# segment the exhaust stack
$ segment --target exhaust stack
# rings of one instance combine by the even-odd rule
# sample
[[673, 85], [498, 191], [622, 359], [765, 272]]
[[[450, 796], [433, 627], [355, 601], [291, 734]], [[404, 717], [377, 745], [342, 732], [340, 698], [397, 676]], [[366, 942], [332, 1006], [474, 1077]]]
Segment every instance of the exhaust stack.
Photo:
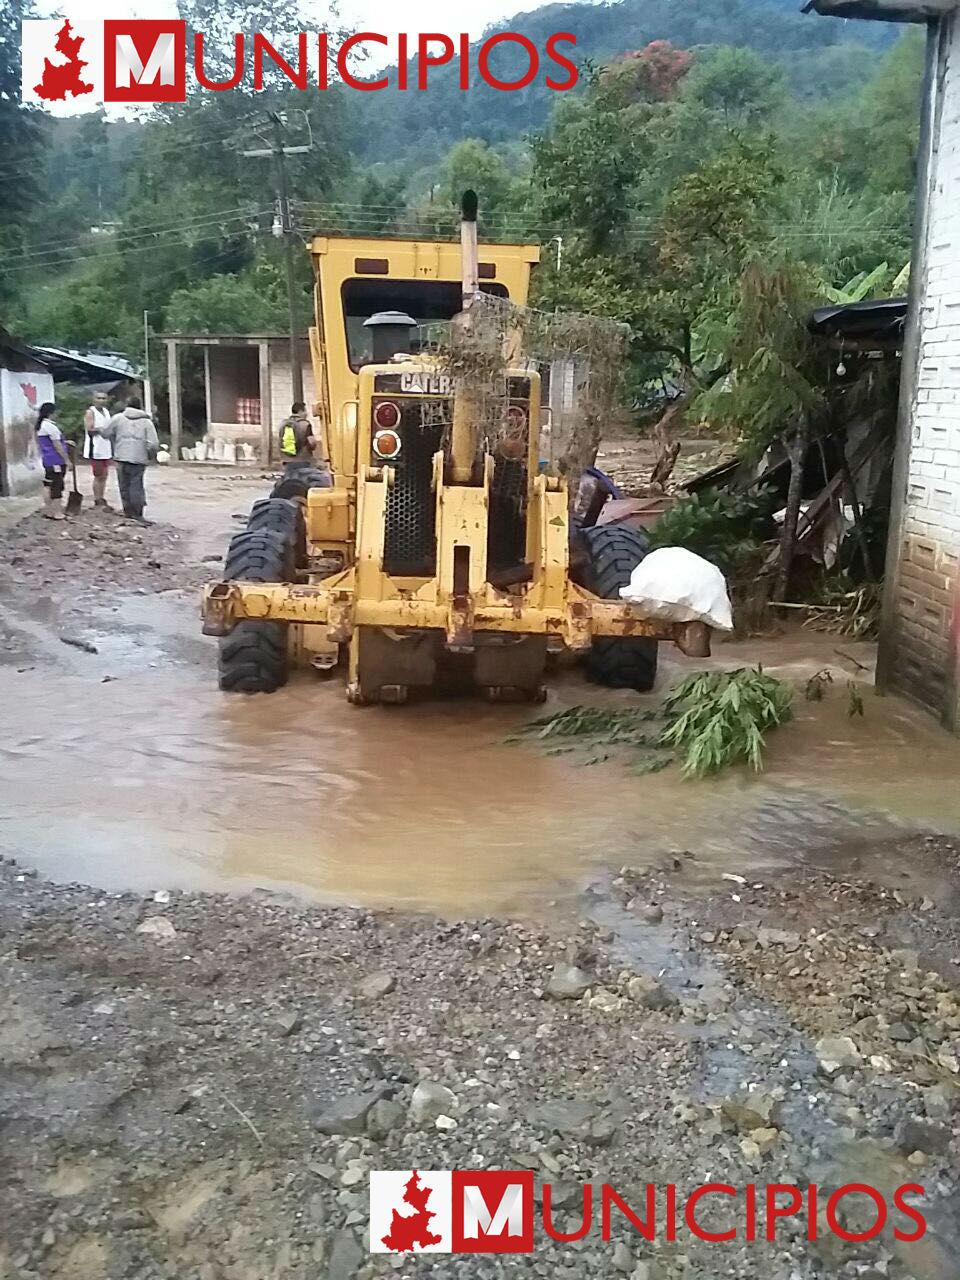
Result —
[[470, 188], [463, 193], [461, 201], [462, 300], [463, 311], [468, 311], [479, 289], [477, 225], [478, 201], [477, 193]]
[[[451, 438], [451, 455], [450, 460], [451, 478], [455, 484], [468, 484], [472, 480], [478, 445], [477, 430], [479, 415], [465, 381], [458, 379], [455, 391]], [[462, 309], [455, 321], [465, 335], [469, 333], [471, 320], [470, 311], [479, 291], [477, 228], [478, 199], [475, 190], [466, 190], [461, 199], [461, 215]]]

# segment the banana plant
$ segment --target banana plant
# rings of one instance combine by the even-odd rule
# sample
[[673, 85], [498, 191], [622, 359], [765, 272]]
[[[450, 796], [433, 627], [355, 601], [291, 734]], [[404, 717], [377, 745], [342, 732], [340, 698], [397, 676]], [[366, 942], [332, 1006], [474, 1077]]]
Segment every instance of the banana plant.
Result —
[[839, 289], [827, 287], [825, 292], [830, 301], [840, 304], [851, 304], [863, 301], [868, 298], [879, 284], [886, 276], [889, 269], [888, 263], [885, 261], [869, 272], [860, 272]]
[[891, 295], [896, 296], [906, 293], [909, 287], [911, 268], [911, 263], [908, 259], [908, 261], [892, 283], [891, 288]]

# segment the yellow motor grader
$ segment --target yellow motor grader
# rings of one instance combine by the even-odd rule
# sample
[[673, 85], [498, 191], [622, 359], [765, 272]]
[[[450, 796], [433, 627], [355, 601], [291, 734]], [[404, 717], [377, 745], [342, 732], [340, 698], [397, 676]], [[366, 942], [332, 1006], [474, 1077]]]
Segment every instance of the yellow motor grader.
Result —
[[493, 700], [542, 699], [548, 653], [569, 650], [586, 655], [588, 675], [604, 684], [647, 690], [655, 679], [658, 640], [670, 640], [691, 655], [709, 654], [709, 629], [701, 624], [655, 621], [618, 597], [647, 547], [642, 532], [622, 526], [571, 522], [566, 479], [540, 466], [541, 380], [537, 369], [514, 350], [506, 360], [501, 428], [477, 431], [475, 393], [418, 341], [431, 326], [469, 324], [471, 307], [483, 292], [523, 308], [539, 249], [534, 245], [477, 244], [475, 207], [465, 212], [460, 243], [321, 235], [312, 241], [316, 322], [310, 333], [318, 423], [329, 470], [290, 464], [270, 497], [255, 503], [247, 526], [230, 544], [222, 580], [204, 588], [203, 632], [220, 637], [219, 686], [226, 690], [272, 692], [285, 682], [291, 664], [330, 671], [346, 658], [348, 698], [355, 703], [402, 702], [417, 691], [474, 690]]

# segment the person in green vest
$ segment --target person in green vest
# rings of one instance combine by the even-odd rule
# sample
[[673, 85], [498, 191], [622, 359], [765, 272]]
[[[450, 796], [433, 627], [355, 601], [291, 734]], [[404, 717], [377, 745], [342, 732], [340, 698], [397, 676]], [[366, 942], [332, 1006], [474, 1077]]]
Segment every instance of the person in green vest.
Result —
[[311, 422], [306, 412], [306, 405], [299, 401], [292, 404], [290, 416], [281, 425], [279, 435], [279, 448], [283, 464], [313, 462], [315, 439]]

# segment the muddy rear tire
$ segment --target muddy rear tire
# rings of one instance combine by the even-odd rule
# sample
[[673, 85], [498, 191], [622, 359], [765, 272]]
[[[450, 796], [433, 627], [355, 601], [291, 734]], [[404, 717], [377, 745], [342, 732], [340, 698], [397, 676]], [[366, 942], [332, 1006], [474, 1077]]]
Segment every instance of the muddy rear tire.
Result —
[[[620, 588], [628, 584], [633, 570], [650, 548], [645, 533], [622, 525], [605, 525], [582, 530], [580, 535], [587, 557], [584, 585], [596, 595], [605, 599], [620, 599]], [[586, 674], [593, 682], [615, 688], [629, 688], [639, 692], [649, 692], [655, 684], [658, 656], [658, 642], [649, 638], [625, 639], [611, 637], [594, 640], [586, 662]]]
[[302, 500], [295, 498], [265, 498], [254, 503], [247, 524], [247, 530], [251, 532], [269, 532], [289, 541], [294, 553], [296, 564], [301, 564], [305, 556], [305, 530]]
[[310, 488], [319, 487], [331, 487], [332, 481], [329, 471], [312, 466], [305, 466], [289, 467], [271, 491], [271, 497], [288, 499], [305, 498]]
[[[288, 671], [287, 628], [284, 623], [246, 619], [238, 622], [230, 633], [219, 641], [219, 688], [233, 692], [273, 692], [286, 683]], [[254, 582], [280, 582], [288, 580], [292, 569], [294, 532], [284, 534], [261, 529], [243, 531], [232, 539], [226, 559], [224, 579]]]
[[224, 566], [223, 580], [240, 580], [258, 582], [288, 581], [293, 571], [293, 532], [276, 532], [264, 529], [250, 530], [245, 529], [234, 536], [229, 545]]

